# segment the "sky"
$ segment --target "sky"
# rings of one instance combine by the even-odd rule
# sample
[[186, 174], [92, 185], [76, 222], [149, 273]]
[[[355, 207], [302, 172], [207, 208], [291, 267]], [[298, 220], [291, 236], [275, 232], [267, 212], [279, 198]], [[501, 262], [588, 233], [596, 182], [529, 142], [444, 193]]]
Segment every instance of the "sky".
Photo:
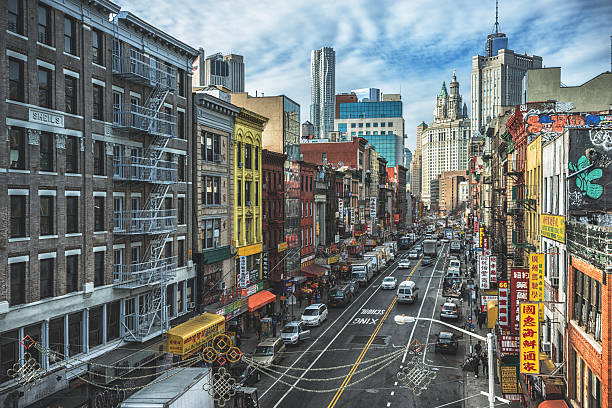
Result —
[[[484, 54], [486, 35], [494, 31], [495, 0], [405, 0], [401, 1], [333, 0], [322, 1], [304, 0], [241, 0], [204, 2], [197, 0], [117, 0], [118, 5], [194, 48], [204, 48], [207, 55], [217, 52], [243, 54], [245, 63], [245, 87], [249, 94], [286, 95], [301, 105], [301, 122], [309, 119], [311, 83], [310, 78], [310, 51], [328, 45], [336, 50], [336, 93], [348, 92], [352, 89], [375, 87], [386, 93], [402, 93], [407, 147], [414, 149], [416, 126], [423, 121], [430, 123], [433, 119], [435, 100], [444, 80], [448, 84], [455, 68], [464, 102], [469, 106], [470, 92], [469, 82], [472, 55]], [[612, 0], [500, 0], [499, 10], [500, 31], [509, 35], [509, 48], [516, 52], [542, 56], [544, 67], [562, 67], [561, 80], [567, 86], [578, 85], [611, 68]]]

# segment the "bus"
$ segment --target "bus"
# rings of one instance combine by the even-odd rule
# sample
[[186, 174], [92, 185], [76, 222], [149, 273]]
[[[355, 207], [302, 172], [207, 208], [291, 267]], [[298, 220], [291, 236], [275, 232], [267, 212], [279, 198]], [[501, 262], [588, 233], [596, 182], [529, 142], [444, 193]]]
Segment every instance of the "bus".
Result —
[[410, 249], [412, 243], [410, 237], [406, 236], [401, 236], [403, 237], [400, 237], [398, 244], [400, 250], [403, 250]]

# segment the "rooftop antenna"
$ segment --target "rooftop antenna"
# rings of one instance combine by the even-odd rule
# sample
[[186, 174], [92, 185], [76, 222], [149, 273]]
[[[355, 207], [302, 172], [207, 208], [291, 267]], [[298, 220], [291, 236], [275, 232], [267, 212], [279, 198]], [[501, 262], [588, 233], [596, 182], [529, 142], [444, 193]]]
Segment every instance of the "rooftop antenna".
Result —
[[498, 0], [496, 0], [496, 8], [495, 25], [495, 32], [496, 34], [499, 33], [498, 13]]

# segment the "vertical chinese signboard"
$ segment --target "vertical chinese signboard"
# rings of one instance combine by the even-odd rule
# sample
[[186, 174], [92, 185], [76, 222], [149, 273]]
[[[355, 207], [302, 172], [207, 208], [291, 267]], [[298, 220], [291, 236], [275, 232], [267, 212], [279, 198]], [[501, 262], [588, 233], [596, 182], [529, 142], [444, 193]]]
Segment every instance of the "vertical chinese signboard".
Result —
[[495, 256], [490, 256], [489, 259], [489, 265], [490, 282], [492, 283], [496, 283], [497, 281], [497, 257]]
[[369, 207], [370, 217], [371, 219], [375, 219], [376, 218], [377, 206], [377, 197], [370, 197], [370, 203]]
[[489, 263], [489, 257], [480, 254], [478, 258], [479, 262], [480, 284], [480, 289], [490, 289]]
[[529, 293], [529, 270], [526, 268], [511, 268], [511, 288], [510, 292], [511, 296], [510, 315], [511, 328], [514, 333], [519, 333], [519, 320], [520, 316], [519, 311], [520, 302], [527, 302]]
[[500, 368], [501, 378], [501, 388], [503, 394], [515, 394], [519, 393], [518, 382], [518, 371], [516, 365], [504, 365], [502, 364]]
[[507, 329], [509, 326], [509, 300], [508, 296], [509, 292], [509, 281], [499, 281], [498, 290], [498, 320], [500, 325], [503, 329]]
[[342, 198], [338, 198], [338, 216], [340, 220], [344, 220], [344, 203]]
[[486, 249], [483, 247], [484, 235], [484, 227], [481, 227], [479, 231], [479, 247]]
[[520, 303], [520, 372], [524, 374], [539, 374], [539, 307], [537, 303]]
[[529, 301], [544, 301], [544, 270], [545, 254], [533, 253], [529, 255], [529, 278], [530, 282], [529, 287]]

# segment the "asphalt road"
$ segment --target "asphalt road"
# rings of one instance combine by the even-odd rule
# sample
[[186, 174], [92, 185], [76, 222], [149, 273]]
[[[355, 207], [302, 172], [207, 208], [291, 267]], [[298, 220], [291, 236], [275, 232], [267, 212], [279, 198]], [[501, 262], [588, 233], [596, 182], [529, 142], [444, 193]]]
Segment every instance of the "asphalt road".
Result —
[[[320, 327], [312, 328], [310, 338], [298, 345], [288, 347], [285, 357], [269, 376], [265, 374], [258, 385], [261, 408], [292, 407], [431, 407], [462, 407], [461, 399], [464, 395], [464, 374], [460, 367], [465, 354], [465, 339], [460, 342], [459, 350], [456, 355], [444, 355], [433, 353], [436, 334], [444, 328], [424, 321], [397, 326], [393, 317], [398, 314], [421, 317], [438, 318], [443, 299], [441, 295], [441, 278], [448, 251], [448, 244], [442, 244], [441, 253], [433, 265], [425, 267], [421, 266], [420, 261], [412, 261], [410, 269], [397, 269], [399, 259], [407, 257], [407, 251], [401, 251], [396, 260], [374, 279], [368, 287], [362, 290], [349, 306], [342, 308], [331, 308], [328, 320]], [[437, 372], [437, 376], [422, 393], [418, 396], [398, 382], [397, 373], [413, 355], [404, 353], [403, 348], [414, 340], [424, 345], [418, 356], [427, 367]], [[419, 300], [414, 304], [396, 304], [395, 290], [380, 290], [380, 283], [385, 276], [395, 276], [399, 281], [409, 279], [414, 281], [419, 288]]]

